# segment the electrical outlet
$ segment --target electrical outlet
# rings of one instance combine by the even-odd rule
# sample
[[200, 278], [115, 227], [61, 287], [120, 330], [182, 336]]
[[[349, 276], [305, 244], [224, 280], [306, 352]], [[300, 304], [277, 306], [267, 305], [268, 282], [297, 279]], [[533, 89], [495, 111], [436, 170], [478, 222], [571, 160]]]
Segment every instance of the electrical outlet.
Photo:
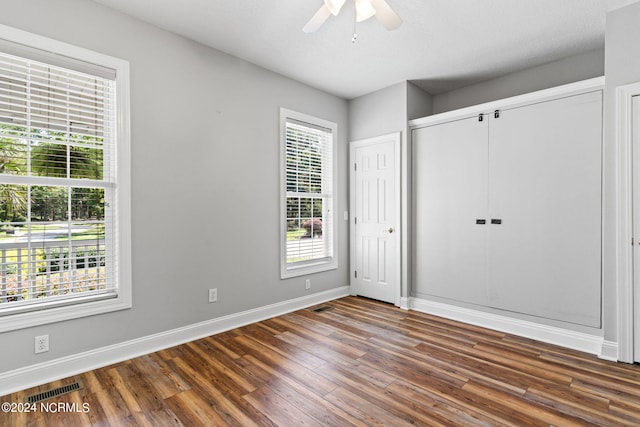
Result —
[[47, 352], [49, 351], [49, 336], [47, 335], [43, 335], [39, 336], [36, 336], [35, 339], [35, 354]]
[[217, 288], [212, 288], [214, 289], [209, 289], [209, 295], [208, 293], [209, 299], [209, 303], [212, 303], [217, 302]]
[[305, 282], [305, 289], [307, 290], [311, 288], [311, 281], [310, 279], [306, 279]]

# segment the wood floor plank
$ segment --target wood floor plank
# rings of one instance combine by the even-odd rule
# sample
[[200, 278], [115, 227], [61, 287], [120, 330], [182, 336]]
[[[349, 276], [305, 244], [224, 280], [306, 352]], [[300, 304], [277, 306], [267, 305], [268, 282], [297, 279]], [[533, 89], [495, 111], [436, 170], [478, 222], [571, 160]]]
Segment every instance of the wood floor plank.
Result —
[[143, 356], [132, 360], [133, 369], [135, 369], [140, 377], [145, 378], [156, 378], [152, 385], [153, 388], [158, 395], [160, 399], [165, 399], [189, 388], [188, 384], [167, 367], [166, 363], [160, 358], [153, 354], [151, 355]]
[[272, 424], [265, 416], [256, 409], [247, 403], [242, 397], [242, 395], [227, 393], [225, 389], [220, 387], [221, 382], [216, 382], [215, 379], [199, 371], [194, 370], [190, 364], [180, 358], [174, 358], [171, 362], [184, 378], [188, 378], [192, 384], [192, 389], [196, 392], [206, 401], [209, 406], [215, 410], [219, 417], [225, 420], [225, 424], [232, 425], [268, 426]]
[[310, 310], [303, 310], [296, 312], [281, 316], [281, 319], [294, 323], [302, 327], [302, 330], [311, 332], [319, 335], [328, 336], [335, 332], [336, 329], [322, 322], [320, 313], [316, 313]]
[[559, 425], [569, 427], [583, 425], [582, 420], [572, 419], [571, 414], [565, 415], [556, 411], [552, 410], [548, 407], [543, 410], [532, 403], [515, 397], [509, 394], [478, 384], [469, 382], [461, 388], [465, 391], [488, 399], [504, 408], [508, 408], [514, 412], [545, 424], [552, 425]]
[[[421, 361], [457, 375], [464, 379], [473, 379], [477, 382], [489, 384], [494, 387], [516, 394], [524, 395], [527, 388], [537, 379], [524, 377], [521, 373], [488, 361], [460, 353], [429, 345], [429, 351], [423, 347], [419, 350], [407, 351], [401, 348], [394, 350], [412, 359]], [[395, 346], [381, 340], [371, 340], [392, 351]]]
[[457, 386], [461, 386], [469, 379], [460, 375], [427, 364], [423, 362], [417, 362], [409, 360], [408, 357], [396, 354], [380, 349], [369, 351], [365, 356], [359, 359], [379, 368], [386, 372], [406, 380], [410, 382], [414, 382], [418, 385], [426, 381], [437, 380], [453, 384]]
[[277, 425], [292, 425], [299, 426], [322, 427], [321, 423], [281, 397], [266, 386], [244, 396], [245, 399]]
[[608, 384], [600, 384], [596, 385], [579, 380], [574, 380], [571, 385], [572, 389], [589, 394], [603, 397], [609, 399], [612, 405], [621, 405], [636, 408], [637, 413], [640, 415], [640, 400], [638, 397], [638, 392], [632, 393], [618, 389], [615, 382], [612, 382]]
[[362, 426], [366, 425], [359, 420], [353, 417], [341, 409], [331, 404], [322, 397], [321, 397], [294, 381], [288, 381], [285, 379], [275, 378], [268, 381], [269, 389], [278, 394], [278, 395], [318, 421], [324, 426], [333, 426], [337, 427], [347, 425]]
[[[470, 403], [466, 397], [462, 398], [454, 393], [444, 393], [440, 390], [433, 390], [405, 382], [401, 380], [397, 380], [388, 387], [387, 390], [404, 396], [408, 399], [419, 404], [423, 404], [428, 401], [435, 412], [441, 415], [446, 419], [450, 419], [453, 425], [460, 426], [464, 425], [504, 427], [513, 425], [509, 417], [503, 418], [500, 413], [492, 412], [488, 412]], [[459, 390], [457, 394], [462, 394]]]
[[335, 364], [346, 364], [353, 363], [354, 359], [347, 356], [342, 353], [335, 350], [329, 345], [323, 343], [319, 344], [312, 340], [301, 337], [289, 331], [277, 335], [277, 338], [301, 349], [309, 353], [314, 355], [328, 363]]
[[22, 402], [25, 396], [81, 380], [85, 389], [55, 398], [54, 402], [89, 406], [89, 412], [0, 414], [0, 426], [211, 426], [284, 426], [301, 425], [326, 426], [405, 425], [438, 426], [611, 426], [640, 425], [640, 366], [611, 363], [580, 352], [423, 313], [401, 310], [388, 304], [357, 297], [347, 297], [326, 303], [331, 309], [315, 313], [312, 307], [167, 349], [2, 397], [1, 401]]
[[215, 409], [202, 398], [200, 394], [191, 389], [177, 394], [166, 399], [166, 404], [174, 413], [179, 414], [180, 422], [184, 425], [191, 426], [224, 425], [228, 423], [219, 415]]
[[[512, 369], [532, 376], [563, 384], [569, 384], [573, 378], [569, 375], [571, 371], [567, 369], [553, 369], [548, 365], [538, 363], [536, 360], [516, 358], [498, 355], [493, 353], [478, 349], [459, 348], [459, 351], [465, 354], [471, 354], [477, 357]], [[421, 344], [416, 348], [421, 349], [424, 344]]]
[[246, 392], [251, 392], [262, 385], [260, 382], [255, 382], [253, 377], [246, 375], [243, 369], [235, 364], [232, 359], [227, 359], [226, 355], [218, 351], [205, 340], [199, 340], [188, 344], [190, 348], [205, 360], [207, 364], [207, 368], [213, 370], [216, 377], [223, 376], [228, 379], [229, 383], [240, 388], [239, 394]]
[[93, 394], [93, 398], [90, 407], [92, 412], [99, 408], [98, 411], [104, 415], [98, 421], [102, 423], [111, 423], [116, 425], [120, 424], [125, 425], [136, 425], [126, 404], [119, 392], [114, 386], [111, 387]]
[[350, 345], [350, 343], [345, 343], [339, 340], [335, 339], [336, 335], [332, 334], [330, 336], [320, 335], [313, 333], [302, 331], [300, 328], [296, 327], [286, 333], [295, 335], [314, 343], [315, 346], [319, 346], [325, 349], [331, 350], [332, 352], [337, 353], [346, 358], [356, 359], [364, 355], [369, 348], [362, 348], [366, 341], [362, 340], [357, 345]]
[[247, 337], [238, 337], [236, 340], [246, 346], [248, 351], [252, 351], [254, 357], [285, 376], [293, 378], [302, 384], [305, 385], [319, 394], [323, 395], [336, 388], [336, 385], [316, 374], [313, 370], [302, 365], [293, 360], [283, 356], [270, 348], [263, 345], [262, 344]]
[[350, 391], [340, 387], [325, 396], [326, 400], [343, 409], [344, 411], [370, 425], [403, 426], [411, 426], [415, 424], [412, 420], [406, 420], [391, 413], [386, 409], [372, 404], [366, 399]]
[[446, 424], [449, 420], [440, 416], [437, 412], [432, 411], [428, 401], [424, 400], [417, 404], [411, 401], [401, 394], [397, 393], [387, 387], [380, 387], [367, 381], [367, 378], [357, 371], [347, 369], [343, 367], [325, 365], [319, 368], [318, 372], [340, 386], [344, 390], [367, 401], [370, 406], [374, 406], [382, 409], [397, 417], [413, 424], [422, 425], [441, 425]]
[[594, 403], [594, 399], [583, 395], [584, 401], [576, 396], [567, 395], [563, 390], [556, 390], [549, 388], [542, 390], [534, 388], [530, 388], [524, 396], [529, 401], [543, 404], [547, 407], [555, 409], [560, 412], [585, 421], [590, 424], [605, 426], [613, 425], [617, 426], [630, 425], [624, 417], [619, 417], [609, 413], [609, 406], [608, 402], [603, 405], [601, 401]]
[[[276, 338], [276, 336], [266, 333], [258, 328], [247, 328], [252, 334], [236, 338], [236, 342], [245, 345], [247, 345], [248, 340], [258, 343], [259, 345], [283, 356], [291, 359], [303, 366], [306, 366], [312, 369], [325, 363], [325, 361], [318, 357], [312, 354], [290, 345], [283, 341]], [[245, 352], [249, 352], [248, 351], [245, 347]], [[245, 341], [246, 337], [251, 337], [246, 340]]]
[[194, 373], [204, 380], [209, 381], [215, 388], [232, 396], [243, 395], [247, 391], [242, 384], [238, 384], [226, 375], [218, 370], [214, 363], [210, 363], [208, 356], [199, 352], [197, 346], [193, 343], [189, 343], [181, 347], [182, 355], [178, 358], [173, 359], [174, 364], [180, 362], [180, 368], [188, 366], [192, 370], [181, 370], [178, 372], [186, 372], [193, 379]]

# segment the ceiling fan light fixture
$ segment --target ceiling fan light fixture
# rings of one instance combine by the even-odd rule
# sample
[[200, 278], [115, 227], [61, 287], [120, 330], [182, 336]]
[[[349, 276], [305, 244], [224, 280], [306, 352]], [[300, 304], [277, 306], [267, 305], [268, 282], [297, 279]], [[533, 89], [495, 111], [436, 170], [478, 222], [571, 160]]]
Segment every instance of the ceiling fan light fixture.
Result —
[[346, 0], [324, 0], [325, 5], [334, 16], [337, 16], [344, 4], [345, 4]]
[[376, 10], [371, 3], [370, 0], [355, 0], [356, 16], [356, 21], [361, 22], [366, 20], [372, 17], [376, 14]]
[[[354, 41], [355, 39], [355, 24], [375, 16], [380, 23], [388, 30], [395, 30], [401, 25], [402, 21], [399, 16], [395, 13], [385, 0], [353, 0], [354, 10], [353, 18], [354, 30]], [[322, 5], [302, 29], [304, 33], [312, 33], [318, 30], [331, 15], [337, 16], [340, 11], [346, 2], [346, 0], [323, 0]]]

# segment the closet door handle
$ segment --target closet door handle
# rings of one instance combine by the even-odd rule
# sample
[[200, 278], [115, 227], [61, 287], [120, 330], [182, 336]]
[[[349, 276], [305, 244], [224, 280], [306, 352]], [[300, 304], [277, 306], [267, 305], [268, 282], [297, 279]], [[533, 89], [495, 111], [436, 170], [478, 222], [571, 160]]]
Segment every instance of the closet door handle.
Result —
[[499, 225], [502, 224], [502, 220], [500, 219], [491, 219], [491, 224], [495, 224]]
[[476, 219], [476, 224], [478, 225], [482, 225], [486, 224], [486, 220], [484, 219]]

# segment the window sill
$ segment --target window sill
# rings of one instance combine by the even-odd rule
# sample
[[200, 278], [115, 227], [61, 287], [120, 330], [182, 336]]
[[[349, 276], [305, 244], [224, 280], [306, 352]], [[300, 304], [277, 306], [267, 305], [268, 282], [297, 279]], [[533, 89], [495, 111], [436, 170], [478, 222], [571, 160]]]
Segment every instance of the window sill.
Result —
[[132, 308], [132, 305], [130, 296], [121, 295], [117, 297], [90, 302], [81, 302], [71, 305], [66, 305], [53, 308], [27, 312], [16, 314], [10, 314], [0, 317], [0, 333], [63, 321], [69, 320]]
[[316, 273], [327, 271], [334, 270], [338, 268], [337, 260], [332, 260], [330, 261], [325, 261], [313, 263], [306, 264], [297, 266], [283, 266], [281, 270], [281, 279], [285, 279], [295, 277]]

